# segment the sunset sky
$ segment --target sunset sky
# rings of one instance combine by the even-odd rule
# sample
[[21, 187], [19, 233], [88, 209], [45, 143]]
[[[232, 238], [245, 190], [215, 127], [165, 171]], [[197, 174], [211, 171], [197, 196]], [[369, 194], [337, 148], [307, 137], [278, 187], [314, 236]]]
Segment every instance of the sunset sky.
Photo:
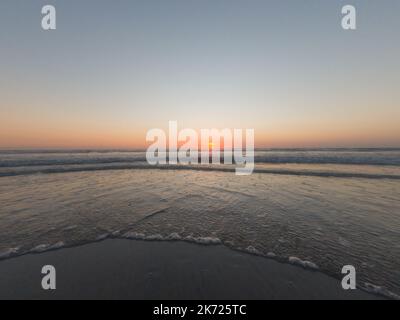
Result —
[[[257, 147], [335, 147], [400, 146], [400, 0], [375, 1], [237, 0], [129, 0], [41, 1], [1, 0], [0, 5], [0, 148], [141, 148], [147, 145], [145, 138], [147, 130], [154, 128], [167, 128], [169, 120], [177, 120], [180, 128], [254, 128]], [[357, 7], [357, 31], [346, 31], [341, 28], [341, 7], [347, 3]], [[57, 12], [57, 31], [41, 30], [41, 7], [47, 4], [55, 5]]]

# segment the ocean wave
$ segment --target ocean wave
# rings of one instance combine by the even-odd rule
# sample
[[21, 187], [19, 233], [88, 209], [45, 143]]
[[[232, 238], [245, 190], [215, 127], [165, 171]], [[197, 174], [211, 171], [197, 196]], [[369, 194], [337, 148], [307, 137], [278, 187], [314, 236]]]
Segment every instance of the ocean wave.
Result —
[[101, 241], [106, 239], [111, 235], [108, 233], [104, 233], [106, 234], [102, 234], [96, 237], [95, 241]]
[[59, 249], [64, 247], [65, 245], [66, 244], [62, 241], [59, 241], [59, 242], [52, 244], [44, 244], [38, 245], [31, 249], [29, 252], [34, 253], [40, 253], [53, 250]]
[[[147, 235], [143, 233], [131, 231], [121, 234], [121, 230], [116, 230], [116, 231], [99, 235], [93, 241], [89, 241], [82, 243], [78, 243], [72, 246], [89, 244], [98, 241], [102, 241], [111, 238], [136, 240], [147, 241], [182, 241], [205, 245], [216, 245], [225, 244], [219, 238], [207, 236], [200, 236], [196, 237], [190, 236], [182, 236], [177, 233], [172, 233], [168, 235], [164, 236], [160, 234], [155, 234]], [[275, 260], [279, 262], [286, 262], [291, 264], [308, 270], [312, 270], [322, 272], [316, 264], [310, 261], [301, 259], [297, 257], [293, 256], [288, 257], [287, 260], [271, 252], [264, 254], [251, 245], [244, 249], [227, 246], [231, 249]], [[2, 260], [31, 253], [38, 254], [67, 247], [66, 242], [60, 241], [53, 244], [41, 244], [34, 247], [29, 250], [20, 251], [20, 247], [14, 247], [0, 251], [0, 260]], [[390, 299], [400, 300], [400, 296], [388, 290], [387, 288], [369, 283], [364, 283], [364, 285], [359, 287], [361, 289], [367, 292]]]
[[9, 168], [28, 167], [43, 166], [74, 165], [97, 164], [105, 164], [103, 165], [114, 163], [124, 163], [143, 162], [147, 161], [145, 157], [133, 158], [121, 158], [111, 157], [109, 158], [91, 158], [87, 159], [83, 158], [73, 159], [75, 158], [50, 159], [29, 159], [7, 160], [0, 160], [0, 168]]
[[256, 255], [262, 255], [262, 253], [254, 247], [252, 246], [248, 246], [245, 250], [246, 252]]
[[400, 296], [390, 291], [386, 288], [381, 286], [379, 286], [369, 283], [364, 283], [364, 285], [362, 288], [366, 291], [374, 294], [383, 296], [391, 299], [400, 300]]
[[305, 260], [301, 260], [301, 259], [297, 257], [292, 256], [288, 258], [289, 263], [291, 264], [298, 265], [304, 268], [309, 269], [315, 270], [319, 269], [317, 265], [315, 263]]
[[[260, 150], [255, 151], [254, 159], [255, 163], [276, 164], [334, 164], [394, 166], [400, 166], [400, 149], [391, 149], [378, 148], [374, 149], [282, 149]], [[0, 150], [0, 168], [34, 167], [35, 166], [84, 165], [131, 164], [141, 162], [146, 162], [146, 151], [100, 150], [61, 150], [57, 151], [45, 150], [12, 151]], [[198, 161], [200, 162], [204, 152], [199, 152], [199, 156]], [[221, 150], [221, 164], [225, 161]], [[168, 153], [166, 156], [168, 160]]]
[[9, 248], [2, 251], [0, 251], [0, 260], [8, 258], [13, 256], [17, 254], [18, 254], [20, 247], [16, 247], [12, 248]]
[[[229, 166], [221, 165], [158, 165], [153, 166], [146, 163], [140, 164], [112, 165], [90, 166], [79, 166], [35, 168], [23, 169], [13, 169], [0, 171], [0, 177], [14, 176], [23, 175], [42, 174], [67, 173], [113, 170], [146, 169], [173, 170], [185, 170], [206, 171], [235, 172], [236, 167], [233, 165]], [[382, 179], [400, 179], [400, 175], [392, 174], [376, 173], [356, 172], [320, 170], [303, 169], [269, 168], [258, 168], [256, 167], [252, 173], [286, 175], [307, 176], [324, 177], [349, 178]]]
[[60, 249], [66, 246], [66, 244], [62, 241], [61, 241], [51, 244], [41, 244], [27, 250], [21, 250], [22, 247], [19, 246], [6, 249], [2, 251], [0, 251], [0, 260], [3, 260], [14, 257], [19, 256], [30, 253], [41, 253], [58, 249]]
[[157, 241], [184, 241], [191, 242], [204, 245], [214, 245], [223, 243], [219, 238], [211, 237], [197, 237], [189, 236], [183, 237], [176, 233], [172, 233], [166, 236], [158, 234], [150, 235], [146, 235], [142, 233], [132, 232], [128, 232], [124, 234], [123, 233], [122, 238], [138, 240]]

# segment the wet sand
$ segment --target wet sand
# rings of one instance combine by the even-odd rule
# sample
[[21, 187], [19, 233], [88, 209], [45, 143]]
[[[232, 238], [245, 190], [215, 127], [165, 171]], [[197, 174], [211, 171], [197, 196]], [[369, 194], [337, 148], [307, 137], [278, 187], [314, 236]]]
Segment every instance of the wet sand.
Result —
[[[206, 246], [182, 242], [137, 241], [131, 240], [110, 239], [95, 243], [36, 254], [31, 254], [6, 260], [0, 261], [0, 299], [380, 299], [380, 297], [358, 290], [343, 290], [339, 281], [320, 272], [312, 271], [288, 264], [280, 263], [270, 259], [234, 251], [221, 245], [213, 246]], [[44, 291], [41, 286], [42, 275], [41, 270], [43, 265], [53, 265], [56, 269], [56, 290]]]

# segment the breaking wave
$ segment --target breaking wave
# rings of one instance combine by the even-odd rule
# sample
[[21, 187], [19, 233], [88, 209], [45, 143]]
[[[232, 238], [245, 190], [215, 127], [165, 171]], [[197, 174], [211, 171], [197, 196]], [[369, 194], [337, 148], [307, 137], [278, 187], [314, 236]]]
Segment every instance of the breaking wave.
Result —
[[[234, 165], [226, 166], [228, 165], [157, 165], [153, 166], [146, 163], [137, 163], [135, 164], [107, 164], [97, 165], [63, 166], [33, 167], [15, 168], [7, 168], [7, 170], [0, 170], [0, 177], [37, 174], [67, 173], [112, 170], [147, 169], [174, 170], [216, 171], [219, 172], [235, 172], [236, 168]], [[257, 168], [257, 165], [253, 172], [263, 174], [293, 175], [298, 176], [332, 177], [341, 178], [355, 178], [378, 179], [400, 179], [400, 174], [359, 172], [319, 170], [305, 169], [277, 168]]]
[[[254, 163], [284, 164], [342, 164], [365, 165], [379, 165], [400, 166], [400, 149], [394, 148], [358, 149], [277, 149], [255, 150]], [[146, 151], [101, 150], [60, 150], [56, 151], [46, 150], [0, 150], [0, 168], [40, 166], [65, 165], [76, 165], [117, 164], [146, 162]], [[199, 163], [201, 160], [201, 155], [199, 155]], [[224, 159], [221, 155], [221, 163]]]

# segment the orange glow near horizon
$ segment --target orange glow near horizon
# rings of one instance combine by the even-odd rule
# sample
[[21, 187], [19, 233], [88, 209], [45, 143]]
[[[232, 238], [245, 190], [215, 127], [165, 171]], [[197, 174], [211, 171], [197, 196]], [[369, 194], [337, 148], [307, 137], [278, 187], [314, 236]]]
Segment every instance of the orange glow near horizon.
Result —
[[[141, 128], [129, 130], [128, 128], [90, 128], [92, 129], [53, 127], [41, 128], [37, 126], [16, 126], [12, 127], [3, 125], [0, 129], [0, 148], [119, 148], [146, 149], [151, 143], [146, 141], [146, 129]], [[306, 147], [395, 147], [400, 146], [400, 131], [390, 127], [379, 130], [373, 127], [369, 130], [344, 129], [340, 130], [313, 128], [306, 130], [298, 131], [292, 130], [268, 130], [255, 129], [255, 148], [293, 147], [297, 148]], [[207, 146], [211, 149], [217, 144], [210, 141]], [[223, 140], [221, 145], [223, 149]]]
[[[146, 132], [153, 128], [161, 128], [168, 134], [168, 120], [157, 118], [153, 119], [149, 116], [134, 117], [122, 114], [114, 118], [112, 113], [106, 114], [95, 112], [83, 114], [79, 113], [51, 114], [33, 113], [34, 108], [27, 109], [22, 106], [0, 110], [0, 148], [43, 148], [85, 148], [146, 149], [151, 143], [146, 141]], [[190, 117], [182, 115], [178, 122], [178, 130], [193, 127], [199, 134], [200, 128], [232, 129], [254, 129], [255, 135], [255, 148], [261, 148], [342, 147], [400, 147], [400, 128], [398, 124], [399, 112], [395, 112], [391, 116], [387, 114], [383, 116], [362, 114], [357, 118], [352, 115], [347, 118], [338, 119], [320, 118], [292, 118], [284, 119], [280, 117], [267, 119], [252, 117], [243, 117], [243, 119], [229, 118], [222, 121], [223, 117], [216, 117], [211, 120], [204, 120], [199, 117]], [[207, 143], [209, 148], [215, 147], [216, 143], [212, 141]], [[223, 148], [223, 140], [220, 147]]]

